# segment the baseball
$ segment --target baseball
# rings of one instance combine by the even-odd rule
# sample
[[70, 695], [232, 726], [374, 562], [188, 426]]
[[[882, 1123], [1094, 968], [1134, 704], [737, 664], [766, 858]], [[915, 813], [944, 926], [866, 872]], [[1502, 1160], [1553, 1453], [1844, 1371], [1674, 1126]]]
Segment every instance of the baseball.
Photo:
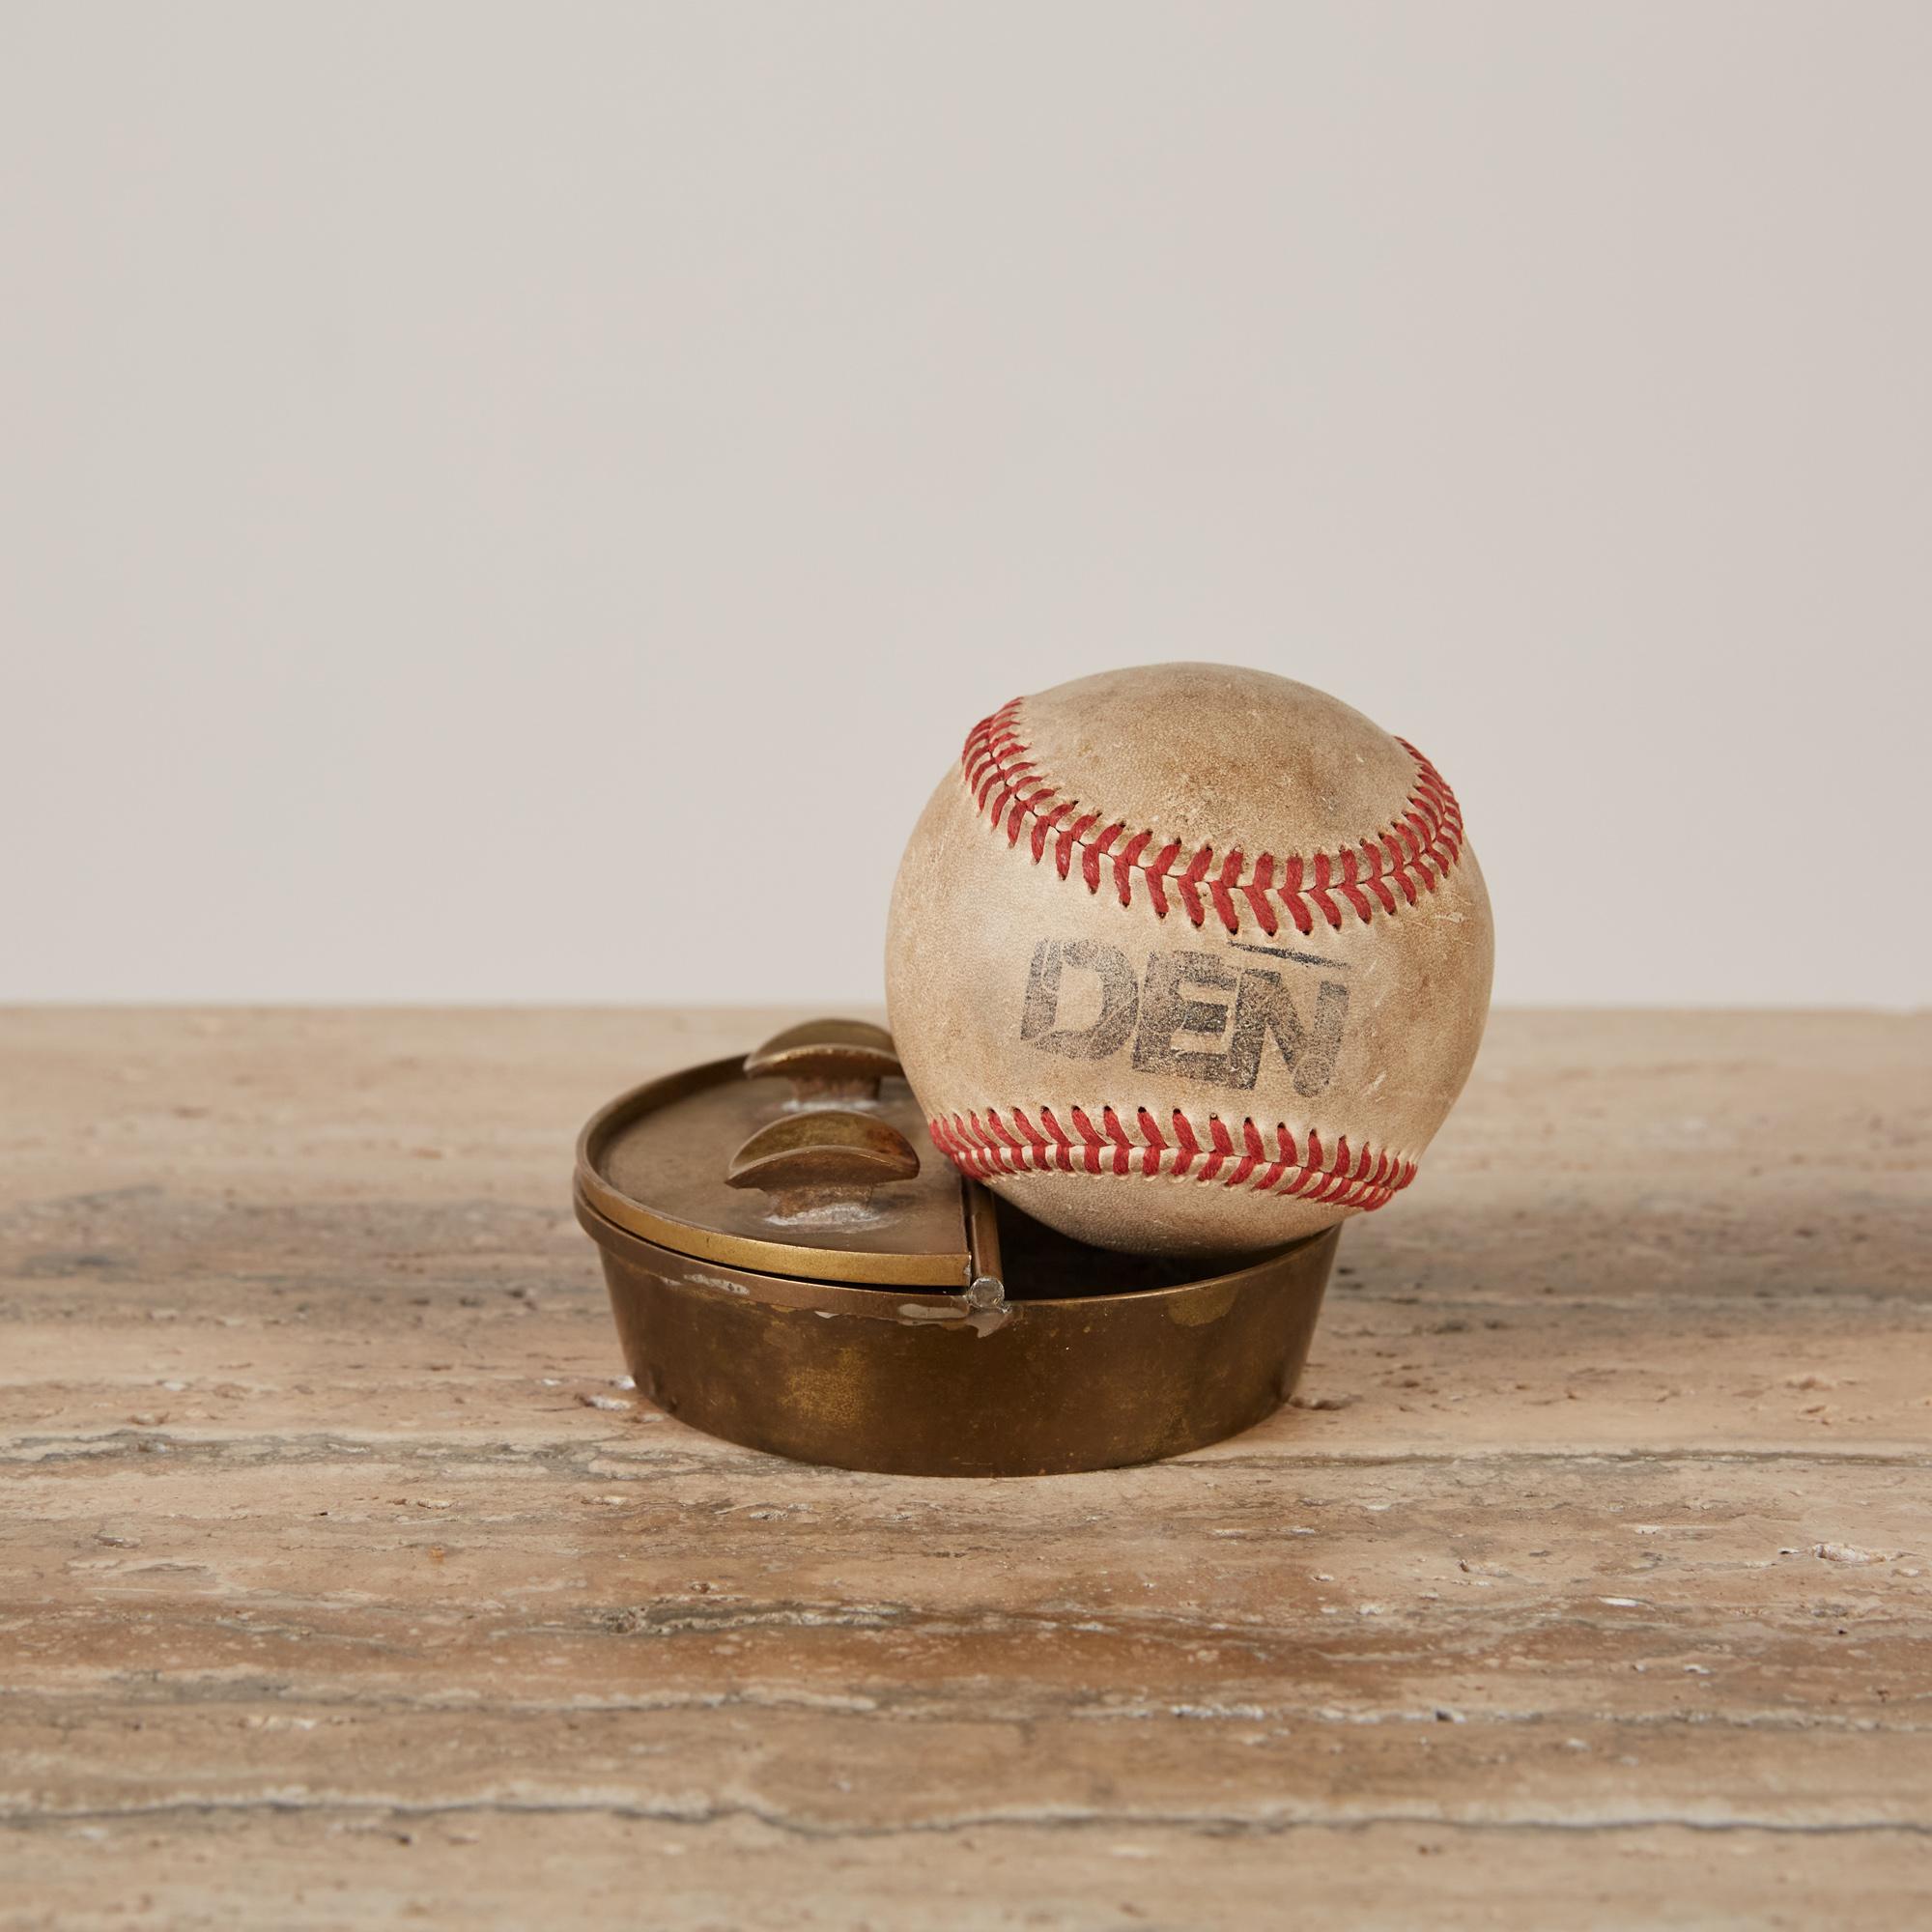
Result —
[[1099, 1246], [1156, 1252], [1261, 1250], [1385, 1205], [1407, 1184], [1472, 1066], [1489, 1007], [1493, 934], [1486, 891], [1450, 785], [1421, 753], [1326, 694], [1286, 678], [1236, 667], [1178, 663], [1107, 672], [1011, 701], [975, 725], [913, 832], [896, 878], [890, 916], [886, 983], [893, 1036], [937, 1148], [1037, 1220]]

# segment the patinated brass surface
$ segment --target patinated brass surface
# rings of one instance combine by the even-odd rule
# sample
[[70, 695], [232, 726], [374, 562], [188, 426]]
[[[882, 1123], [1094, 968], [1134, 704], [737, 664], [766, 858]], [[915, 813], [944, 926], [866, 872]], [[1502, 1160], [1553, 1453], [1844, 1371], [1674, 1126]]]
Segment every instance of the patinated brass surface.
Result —
[[780, 1032], [747, 1056], [743, 1070], [750, 1079], [775, 1075], [789, 1079], [797, 1095], [877, 1097], [883, 1079], [903, 1073], [892, 1038], [885, 1029], [867, 1022], [831, 1018], [806, 1022]]
[[1202, 1280], [1104, 1292], [1099, 1283], [1158, 1277], [1159, 1265], [1090, 1249], [1071, 1266], [1057, 1239], [1037, 1238], [1045, 1258], [1032, 1266], [1062, 1270], [1068, 1293], [1031, 1299], [1021, 1292], [1031, 1269], [1025, 1257], [1036, 1236], [1001, 1208], [1009, 1295], [988, 1308], [958, 1295], [778, 1278], [675, 1253], [605, 1222], [579, 1197], [579, 1218], [599, 1244], [627, 1366], [640, 1393], [681, 1420], [733, 1441], [803, 1461], [912, 1475], [982, 1476], [1059, 1473], [1149, 1462], [1208, 1444], [1264, 1419], [1292, 1393], [1306, 1356], [1340, 1232], [1332, 1229], [1233, 1272]]
[[597, 1114], [580, 1140], [576, 1186], [578, 1219], [599, 1245], [626, 1360], [639, 1392], [671, 1414], [713, 1435], [799, 1460], [904, 1474], [996, 1475], [1052, 1473], [1149, 1462], [1210, 1442], [1260, 1421], [1291, 1394], [1305, 1359], [1338, 1238], [1334, 1229], [1197, 1279], [1200, 1263], [1102, 1251], [1051, 1231], [937, 1160], [921, 1162], [923, 1128], [885, 1034], [848, 1022], [817, 1021], [782, 1034], [743, 1060], [719, 1061], [639, 1088]]
[[781, 1201], [812, 1193], [844, 1199], [916, 1177], [922, 1168], [918, 1153], [906, 1137], [885, 1121], [840, 1108], [816, 1108], [771, 1122], [754, 1131], [726, 1163], [727, 1185], [755, 1188]]
[[[746, 1078], [744, 1061], [733, 1056], [654, 1081], [619, 1097], [591, 1120], [579, 1142], [577, 1168], [578, 1192], [605, 1221], [684, 1253], [758, 1271], [964, 1290], [970, 1278], [958, 1177], [948, 1162], [928, 1158], [915, 1175], [884, 1181], [856, 1202], [787, 1205], [726, 1178], [732, 1156], [762, 1130], [807, 1118], [789, 1078]], [[842, 1098], [841, 1107], [862, 1109], [914, 1148], [929, 1145], [917, 1105], [901, 1078], [882, 1075], [877, 1099]]]

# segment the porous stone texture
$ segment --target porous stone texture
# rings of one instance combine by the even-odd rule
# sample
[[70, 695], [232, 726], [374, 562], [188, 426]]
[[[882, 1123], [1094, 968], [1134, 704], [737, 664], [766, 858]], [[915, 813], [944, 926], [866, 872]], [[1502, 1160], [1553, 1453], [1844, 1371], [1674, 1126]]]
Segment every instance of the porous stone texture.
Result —
[[1145, 1470], [1009, 1483], [912, 1481], [789, 1464], [703, 1437], [638, 1404], [623, 1375], [594, 1252], [567, 1208], [573, 1132], [619, 1086], [755, 1043], [793, 1013], [46, 1011], [0, 1016], [0, 1928], [202, 1926], [1128, 1927], [1279, 1923], [1284, 1910], [1385, 1927], [1919, 1924], [1932, 1877], [1932, 1027], [1923, 1016], [1501, 1013], [1463, 1101], [1412, 1188], [1349, 1229], [1299, 1406], [1216, 1448]]

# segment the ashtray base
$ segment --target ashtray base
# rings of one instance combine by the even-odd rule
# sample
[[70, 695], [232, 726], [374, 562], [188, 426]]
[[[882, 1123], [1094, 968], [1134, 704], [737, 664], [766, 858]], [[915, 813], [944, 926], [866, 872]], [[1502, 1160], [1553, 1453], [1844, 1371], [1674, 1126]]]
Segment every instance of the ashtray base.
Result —
[[[1207, 1278], [1108, 1289], [1109, 1280], [1146, 1279], [1146, 1264], [1088, 1248], [1037, 1279], [1074, 1292], [1018, 1296], [985, 1309], [932, 1290], [851, 1286], [756, 1273], [668, 1250], [608, 1220], [579, 1195], [578, 1218], [599, 1245], [627, 1366], [641, 1395], [683, 1422], [733, 1442], [808, 1463], [915, 1476], [997, 1476], [1065, 1473], [1148, 1463], [1211, 1444], [1263, 1421], [1293, 1394], [1307, 1355], [1340, 1235], [1336, 1227]], [[1024, 1244], [1037, 1224], [1012, 1229], [1009, 1246]]]

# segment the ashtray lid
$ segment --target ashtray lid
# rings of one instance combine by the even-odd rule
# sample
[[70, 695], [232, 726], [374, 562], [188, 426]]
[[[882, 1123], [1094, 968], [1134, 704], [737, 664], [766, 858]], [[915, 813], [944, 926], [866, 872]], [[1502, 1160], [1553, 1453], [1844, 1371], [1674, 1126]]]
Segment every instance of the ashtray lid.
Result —
[[821, 1020], [787, 1029], [746, 1057], [707, 1063], [647, 1083], [614, 1099], [589, 1121], [579, 1141], [575, 1185], [582, 1205], [616, 1226], [676, 1252], [763, 1273], [838, 1282], [936, 1287], [962, 1293], [974, 1277], [968, 1197], [956, 1171], [931, 1151], [921, 1112], [902, 1075], [888, 1033], [860, 1021]]

